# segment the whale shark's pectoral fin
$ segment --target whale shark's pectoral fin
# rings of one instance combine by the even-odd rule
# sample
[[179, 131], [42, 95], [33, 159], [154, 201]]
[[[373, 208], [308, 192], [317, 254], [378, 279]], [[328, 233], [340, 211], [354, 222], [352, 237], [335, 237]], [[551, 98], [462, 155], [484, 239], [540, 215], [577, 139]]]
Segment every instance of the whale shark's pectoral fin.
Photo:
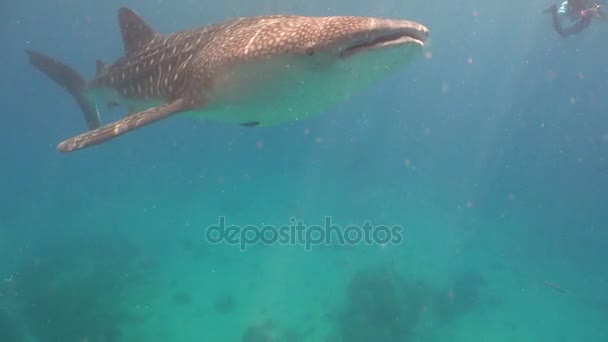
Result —
[[70, 152], [101, 143], [149, 124], [166, 118], [173, 115], [196, 107], [203, 107], [203, 102], [188, 100], [181, 98], [170, 103], [142, 111], [126, 117], [122, 119], [101, 127], [71, 138], [64, 141], [57, 146], [57, 149], [62, 152]]

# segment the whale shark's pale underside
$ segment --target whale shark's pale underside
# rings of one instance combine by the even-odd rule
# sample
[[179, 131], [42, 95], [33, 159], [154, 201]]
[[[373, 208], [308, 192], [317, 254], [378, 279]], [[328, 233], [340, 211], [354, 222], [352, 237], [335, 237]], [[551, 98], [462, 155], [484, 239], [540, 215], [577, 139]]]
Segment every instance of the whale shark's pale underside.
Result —
[[[97, 75], [92, 81], [86, 81], [72, 68], [41, 53], [28, 50], [30, 63], [64, 88], [76, 99], [86, 119], [89, 131], [58, 144], [59, 151], [72, 151], [103, 142], [148, 124], [179, 113], [192, 114], [205, 119], [240, 124], [244, 126], [267, 126], [305, 118], [326, 109], [393, 71], [410, 60], [421, 49], [428, 35], [428, 28], [413, 21], [348, 16], [328, 17], [315, 17], [280, 15], [239, 18], [191, 30], [169, 34], [160, 34], [128, 8], [119, 8], [118, 17], [124, 43], [125, 55], [110, 66], [97, 60]], [[123, 119], [101, 126], [98, 105], [101, 101], [110, 106], [123, 105], [130, 109]]]

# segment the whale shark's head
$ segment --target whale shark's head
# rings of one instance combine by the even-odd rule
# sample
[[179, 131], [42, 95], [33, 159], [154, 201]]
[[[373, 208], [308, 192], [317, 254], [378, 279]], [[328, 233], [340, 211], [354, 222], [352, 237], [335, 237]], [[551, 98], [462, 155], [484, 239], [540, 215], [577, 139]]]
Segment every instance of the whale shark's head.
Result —
[[361, 54], [392, 48], [416, 49], [423, 46], [428, 36], [429, 32], [425, 26], [412, 21], [383, 19], [360, 17], [332, 17], [319, 19], [319, 23], [316, 28], [316, 37], [309, 52], [317, 51], [345, 59]]
[[429, 30], [422, 24], [407, 20], [398, 20], [350, 16], [321, 17], [283, 16], [266, 16], [249, 18], [237, 21], [228, 26], [221, 29], [225, 34], [222, 39], [215, 40], [210, 43], [211, 50], [215, 51], [214, 46], [225, 53], [229, 52], [243, 59], [259, 58], [266, 59], [281, 56], [289, 56], [293, 57], [306, 56], [312, 57], [319, 55], [329, 59], [339, 59], [346, 60], [352, 57], [374, 52], [399, 49], [416, 51], [423, 46], [429, 34]]
[[399, 67], [410, 61], [423, 47], [429, 33], [428, 29], [421, 24], [411, 21], [348, 16], [331, 17], [269, 16], [239, 20], [221, 29], [224, 34], [210, 43], [205, 49], [212, 58], [206, 58], [204, 67], [209, 68], [209, 60], [218, 61], [211, 69], [214, 75], [211, 88], [206, 90], [213, 112], [206, 111], [205, 117], [223, 121], [258, 122], [262, 125], [269, 125], [309, 116], [353, 95], [357, 91], [395, 71]]

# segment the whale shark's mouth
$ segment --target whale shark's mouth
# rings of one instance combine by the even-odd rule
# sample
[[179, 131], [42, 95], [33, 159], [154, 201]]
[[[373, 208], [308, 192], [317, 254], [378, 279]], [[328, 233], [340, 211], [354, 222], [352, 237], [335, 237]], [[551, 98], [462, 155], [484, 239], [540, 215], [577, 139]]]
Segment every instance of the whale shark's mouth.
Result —
[[351, 57], [356, 54], [372, 50], [401, 45], [416, 45], [422, 47], [424, 44], [428, 36], [428, 30], [421, 28], [406, 28], [399, 30], [392, 30], [389, 32], [375, 36], [369, 36], [340, 51], [340, 58], [346, 59]]

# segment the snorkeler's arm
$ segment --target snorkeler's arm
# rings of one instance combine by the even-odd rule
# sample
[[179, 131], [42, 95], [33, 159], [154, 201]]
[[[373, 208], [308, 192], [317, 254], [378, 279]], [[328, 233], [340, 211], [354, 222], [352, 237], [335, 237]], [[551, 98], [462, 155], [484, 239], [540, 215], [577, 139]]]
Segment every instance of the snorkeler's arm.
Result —
[[595, 14], [594, 19], [597, 20], [604, 22], [608, 22], [608, 5], [600, 5], [597, 10]]
[[594, 20], [602, 22], [608, 21], [608, 0], [595, 0], [588, 6], [590, 7], [586, 10], [591, 13]]

